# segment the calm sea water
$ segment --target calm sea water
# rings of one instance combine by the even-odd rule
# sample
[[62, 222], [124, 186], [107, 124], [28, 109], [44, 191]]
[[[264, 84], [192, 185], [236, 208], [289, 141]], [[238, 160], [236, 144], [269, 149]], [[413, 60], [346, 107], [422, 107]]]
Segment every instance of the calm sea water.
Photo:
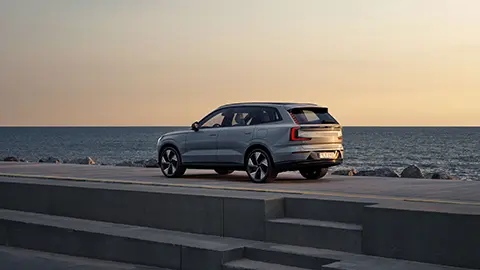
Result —
[[[344, 144], [346, 151], [345, 164], [341, 167], [354, 168], [358, 170], [386, 167], [396, 169], [399, 173], [405, 167], [411, 164], [416, 164], [426, 172], [443, 171], [461, 178], [471, 180], [480, 180], [480, 128], [406, 127], [344, 127]], [[186, 128], [180, 127], [70, 127], [36, 128], [38, 127], [18, 128], [5, 127], [0, 129], [0, 158], [7, 156], [16, 156], [31, 161], [37, 161], [41, 158], [51, 156], [61, 159], [79, 158], [89, 156], [98, 162], [109, 164], [151, 158], [156, 156], [155, 149], [157, 138], [165, 132]]]

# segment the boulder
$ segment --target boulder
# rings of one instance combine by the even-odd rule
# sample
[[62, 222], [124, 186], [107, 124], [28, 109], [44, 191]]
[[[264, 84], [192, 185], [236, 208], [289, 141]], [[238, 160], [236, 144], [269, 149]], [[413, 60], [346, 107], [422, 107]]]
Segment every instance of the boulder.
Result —
[[47, 158], [43, 158], [38, 161], [41, 163], [60, 163], [62, 162], [58, 159], [53, 157], [49, 157]]
[[401, 176], [398, 173], [391, 169], [387, 168], [380, 168], [375, 170], [376, 174], [376, 176], [383, 177], [391, 177], [398, 178]]
[[358, 176], [376, 176], [375, 170], [362, 170], [364, 171], [360, 171], [355, 175]]
[[158, 161], [155, 159], [150, 159], [145, 162], [145, 167], [150, 168], [158, 168], [159, 166]]
[[115, 166], [126, 167], [135, 167], [135, 164], [131, 161], [126, 161], [119, 163], [115, 164]]
[[82, 158], [70, 160], [65, 160], [64, 163], [73, 164], [90, 165], [94, 165], [97, 163], [90, 157], [84, 157], [86, 158]]
[[432, 174], [430, 178], [433, 179], [437, 179], [454, 180], [460, 180], [459, 178], [448, 174], [444, 172], [436, 172]]
[[134, 167], [145, 167], [146, 160], [138, 160], [136, 161], [133, 162]]
[[7, 157], [3, 159], [3, 161], [8, 162], [19, 162], [19, 159], [15, 157], [10, 156], [12, 157]]
[[380, 169], [371, 170], [361, 171], [356, 174], [356, 176], [363, 176], [382, 177], [393, 177], [397, 178], [400, 177], [398, 173], [391, 169], [387, 168], [378, 168]]
[[403, 178], [425, 178], [421, 170], [415, 165], [411, 165], [407, 167], [402, 171], [401, 176]]
[[353, 169], [348, 169], [344, 170], [337, 170], [333, 172], [332, 171], [332, 175], [336, 175], [349, 176], [353, 176], [357, 174], [358, 172], [357, 170]]

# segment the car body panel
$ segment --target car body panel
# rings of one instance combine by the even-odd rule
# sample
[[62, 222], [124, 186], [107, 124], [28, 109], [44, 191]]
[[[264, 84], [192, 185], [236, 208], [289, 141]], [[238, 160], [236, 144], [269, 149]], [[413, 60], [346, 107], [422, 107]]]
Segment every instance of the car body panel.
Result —
[[218, 131], [217, 149], [218, 163], [230, 163], [242, 165], [244, 162], [244, 154], [250, 143], [253, 137], [256, 130], [256, 126], [240, 126], [234, 127], [219, 128]]
[[194, 131], [189, 132], [186, 136], [184, 152], [181, 152], [182, 157], [182, 161], [186, 164], [191, 163], [197, 163], [206, 162], [208, 163], [217, 162], [217, 141], [219, 130], [215, 128], [210, 129], [202, 129], [196, 132]]

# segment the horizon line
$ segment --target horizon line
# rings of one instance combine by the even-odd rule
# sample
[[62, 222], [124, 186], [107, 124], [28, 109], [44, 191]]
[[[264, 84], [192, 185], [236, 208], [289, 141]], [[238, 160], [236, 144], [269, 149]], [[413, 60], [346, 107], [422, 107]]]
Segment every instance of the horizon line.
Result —
[[[0, 128], [89, 128], [94, 127], [98, 128], [102, 127], [109, 128], [138, 128], [157, 127], [188, 128], [191, 126], [187, 125], [5, 125], [7, 126], [0, 125]], [[444, 125], [446, 126], [438, 125], [342, 125], [342, 127], [361, 127], [384, 128], [409, 128], [416, 127], [423, 128], [421, 127], [444, 128], [480, 128], [480, 125]]]

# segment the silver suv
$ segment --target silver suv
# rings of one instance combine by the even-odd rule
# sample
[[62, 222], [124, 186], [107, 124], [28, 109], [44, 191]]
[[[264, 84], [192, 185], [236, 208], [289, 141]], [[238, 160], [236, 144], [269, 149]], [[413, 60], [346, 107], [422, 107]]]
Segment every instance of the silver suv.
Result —
[[344, 150], [342, 143], [342, 126], [328, 113], [328, 108], [306, 103], [266, 103], [251, 102], [225, 105], [218, 108], [198, 122], [193, 123], [190, 130], [178, 131], [165, 134], [158, 139], [157, 148], [160, 168], [166, 177], [181, 177], [185, 172], [187, 168], [198, 169], [214, 169], [218, 174], [227, 175], [236, 170], [246, 171], [251, 180], [256, 183], [262, 183], [274, 179], [279, 172], [299, 170], [302, 176], [308, 179], [318, 179], [326, 175], [329, 167], [338, 165], [343, 162]]

